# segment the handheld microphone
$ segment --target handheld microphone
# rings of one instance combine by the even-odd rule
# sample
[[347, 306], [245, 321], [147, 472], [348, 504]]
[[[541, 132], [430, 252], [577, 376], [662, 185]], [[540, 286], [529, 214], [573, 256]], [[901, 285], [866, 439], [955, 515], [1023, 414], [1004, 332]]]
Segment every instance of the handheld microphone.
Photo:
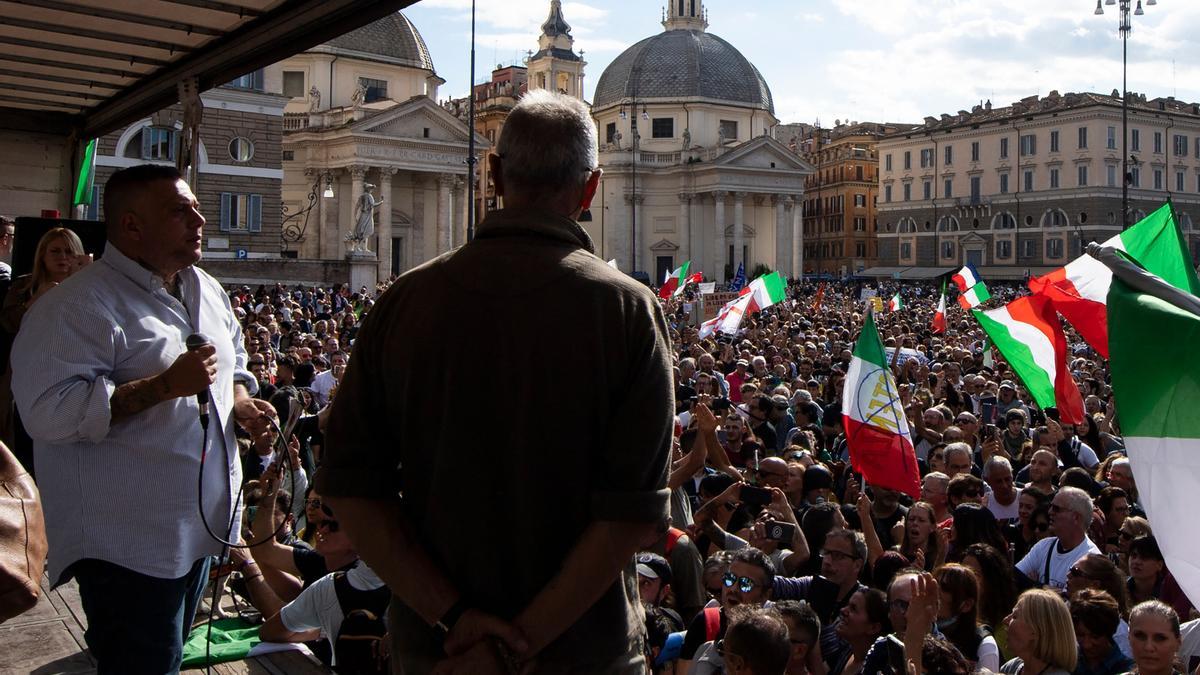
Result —
[[[204, 389], [197, 393], [196, 397], [198, 405], [200, 421], [203, 427], [207, 427], [209, 419], [208, 405], [209, 403], [209, 392], [207, 386]], [[208, 338], [203, 335], [198, 333], [190, 334], [186, 339], [186, 344], [188, 351], [195, 351], [211, 344]]]

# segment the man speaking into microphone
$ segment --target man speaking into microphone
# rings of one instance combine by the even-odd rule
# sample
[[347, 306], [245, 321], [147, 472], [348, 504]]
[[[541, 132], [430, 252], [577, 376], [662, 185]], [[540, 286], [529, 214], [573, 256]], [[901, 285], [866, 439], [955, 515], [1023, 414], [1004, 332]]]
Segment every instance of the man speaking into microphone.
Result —
[[[239, 530], [233, 500], [242, 480], [233, 427], [235, 420], [249, 426], [259, 424], [269, 404], [251, 399], [257, 380], [248, 372], [240, 327], [218, 282], [194, 265], [200, 260], [204, 219], [190, 187], [172, 166], [144, 165], [118, 171], [109, 179], [104, 192], [107, 244], [102, 258], [42, 296], [25, 315], [12, 352], [14, 398], [34, 445], [35, 462], [50, 545], [49, 572], [53, 586], [76, 577], [89, 626], [84, 636], [102, 674], [174, 673], [180, 668], [183, 637], [188, 633], [207, 577], [209, 557], [220, 553], [221, 545], [208, 530], [225, 539]], [[208, 424], [201, 426], [201, 393], [208, 392]]]

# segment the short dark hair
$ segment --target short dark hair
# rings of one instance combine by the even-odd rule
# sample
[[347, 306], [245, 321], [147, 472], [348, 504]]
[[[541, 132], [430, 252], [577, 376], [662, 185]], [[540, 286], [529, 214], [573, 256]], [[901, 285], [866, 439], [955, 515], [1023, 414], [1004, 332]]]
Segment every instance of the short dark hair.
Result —
[[1135, 553], [1140, 557], [1153, 559], [1162, 562], [1166, 562], [1154, 535], [1142, 535], [1137, 537], [1131, 542], [1129, 552], [1130, 556]]
[[802, 639], [810, 648], [815, 645], [819, 637], [821, 629], [820, 619], [808, 602], [796, 600], [784, 600], [773, 603], [775, 609], [782, 615], [785, 620], [790, 620], [803, 635]]
[[115, 226], [128, 207], [134, 191], [156, 181], [165, 180], [177, 181], [183, 178], [182, 174], [174, 165], [142, 164], [117, 171], [106, 182], [103, 196], [105, 219], [108, 226]]
[[740, 562], [756, 566], [763, 570], [765, 586], [768, 591], [772, 588], [776, 572], [774, 563], [767, 555], [757, 548], [751, 547], [746, 547], [736, 551], [731, 559], [730, 563]]
[[726, 652], [740, 656], [755, 675], [774, 675], [784, 672], [791, 655], [790, 635], [779, 612], [751, 605], [739, 605], [729, 610], [729, 623], [724, 639]]
[[1069, 603], [1070, 614], [1074, 623], [1081, 624], [1094, 635], [1107, 637], [1111, 640], [1118, 628], [1121, 620], [1119, 604], [1110, 593], [1103, 590], [1085, 588], [1074, 594]]

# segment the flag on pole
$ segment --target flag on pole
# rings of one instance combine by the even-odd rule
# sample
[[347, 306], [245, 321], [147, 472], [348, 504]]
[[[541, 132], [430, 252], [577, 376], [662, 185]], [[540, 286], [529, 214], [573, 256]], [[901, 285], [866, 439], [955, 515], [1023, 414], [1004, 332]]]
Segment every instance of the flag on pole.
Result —
[[898, 389], [890, 371], [883, 346], [875, 325], [872, 312], [868, 311], [846, 375], [842, 401], [842, 414], [852, 467], [863, 475], [866, 482], [875, 486], [901, 491], [917, 499], [920, 493], [919, 474], [913, 443]]
[[698, 334], [699, 339], [705, 339], [718, 331], [732, 335], [736, 335], [742, 319], [753, 299], [752, 294], [745, 294], [725, 304], [714, 318], [701, 324]]
[[95, 169], [97, 139], [93, 139], [85, 146], [72, 202], [72, 206], [87, 205], [92, 204]]
[[1200, 355], [1195, 346], [1200, 338], [1200, 300], [1119, 258], [1113, 247], [1094, 254], [1112, 274], [1106, 302], [1112, 383], [1125, 444], [1143, 507], [1154, 524], [1154, 534], [1172, 574], [1192, 603], [1200, 602], [1200, 538], [1195, 536], [1194, 496], [1200, 486], [1200, 417], [1192, 413], [1200, 403]]
[[900, 293], [898, 290], [895, 295], [888, 301], [887, 308], [889, 312], [894, 312], [903, 309], [903, 305]]
[[945, 332], [947, 327], [946, 310], [946, 283], [943, 281], [940, 298], [932, 322], [931, 331], [935, 334], [940, 334]]
[[667, 275], [662, 286], [659, 290], [659, 297], [665, 299], [674, 295], [685, 286], [690, 266], [690, 260], [684, 262], [683, 265]]
[[[1028, 284], [1031, 291], [1049, 297], [1054, 306], [1091, 346], [1104, 357], [1108, 357], [1108, 326], [1106, 304], [1112, 273], [1107, 267], [1086, 253], [1061, 268], [1041, 277], [1031, 279]], [[1158, 276], [1171, 285], [1194, 295], [1200, 295], [1200, 283], [1192, 266], [1187, 244], [1174, 219], [1172, 203], [1168, 202], [1128, 229], [1104, 242], [1103, 246], [1122, 250], [1148, 271]]]
[[812, 311], [815, 312], [820, 311], [826, 286], [826, 282], [821, 282], [815, 295], [814, 301], [812, 305]]
[[1069, 424], [1081, 424], [1084, 411], [1081, 395], [1067, 365], [1067, 342], [1057, 315], [1048, 299], [1038, 294], [1020, 298], [999, 309], [985, 311], [973, 310], [973, 314], [995, 346], [1022, 381], [1040, 408], [1057, 407], [1062, 422]]
[[764, 275], [756, 279], [740, 292], [740, 295], [751, 295], [753, 299], [748, 309], [749, 312], [760, 311], [785, 299], [785, 283], [780, 273], [776, 271]]
[[972, 264], [968, 263], [952, 276], [951, 279], [956, 285], [960, 293], [964, 293], [983, 281]]
[[739, 265], [734, 278], [731, 283], [730, 288], [731, 291], [739, 291], [746, 285], [746, 277], [743, 263], [739, 263]]
[[958, 301], [964, 310], [970, 310], [991, 298], [984, 282], [980, 282], [959, 295]]

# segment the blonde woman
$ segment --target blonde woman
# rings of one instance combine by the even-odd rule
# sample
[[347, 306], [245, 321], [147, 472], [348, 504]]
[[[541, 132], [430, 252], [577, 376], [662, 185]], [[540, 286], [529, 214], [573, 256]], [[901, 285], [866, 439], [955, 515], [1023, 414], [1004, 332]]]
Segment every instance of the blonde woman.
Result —
[[[15, 338], [26, 311], [48, 291], [91, 262], [91, 256], [86, 254], [79, 236], [67, 228], [58, 227], [47, 231], [39, 241], [35, 253], [32, 273], [14, 279], [0, 309], [0, 328], [10, 341]], [[2, 363], [3, 376], [0, 380], [0, 437], [14, 452], [23, 465], [32, 473], [32, 442], [21, 425], [14, 408], [11, 387], [11, 370], [8, 363]]]
[[47, 231], [39, 241], [35, 252], [33, 271], [14, 280], [13, 284], [4, 300], [3, 308], [0, 312], [0, 327], [10, 334], [15, 334], [26, 311], [48, 291], [91, 262], [91, 256], [85, 253], [82, 242], [76, 233], [67, 228], [59, 227]]
[[1006, 620], [1008, 631], [1008, 649], [1015, 657], [1001, 667], [1001, 672], [1007, 675], [1068, 675], [1076, 668], [1078, 653], [1073, 622], [1067, 605], [1056, 593], [1042, 589], [1028, 590], [1020, 596], [1012, 612]]

